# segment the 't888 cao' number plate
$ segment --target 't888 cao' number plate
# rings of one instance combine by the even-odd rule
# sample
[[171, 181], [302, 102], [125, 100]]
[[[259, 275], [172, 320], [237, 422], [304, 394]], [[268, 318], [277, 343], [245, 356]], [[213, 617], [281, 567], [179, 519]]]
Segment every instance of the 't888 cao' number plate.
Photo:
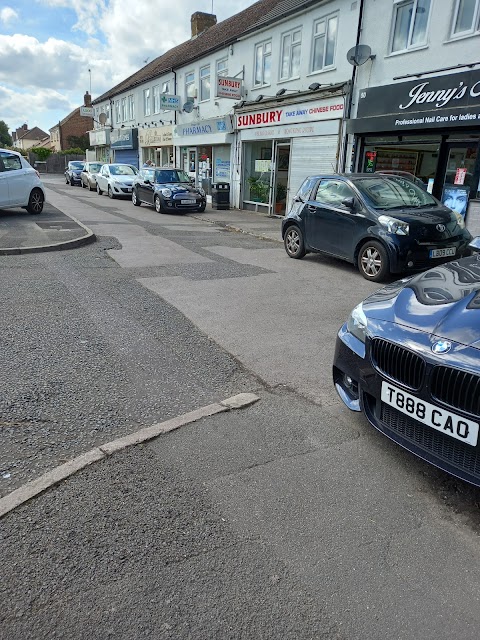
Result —
[[478, 437], [479, 425], [478, 423], [457, 415], [437, 406], [421, 400], [410, 394], [386, 382], [382, 382], [381, 397], [382, 401], [419, 422], [463, 442], [476, 447]]

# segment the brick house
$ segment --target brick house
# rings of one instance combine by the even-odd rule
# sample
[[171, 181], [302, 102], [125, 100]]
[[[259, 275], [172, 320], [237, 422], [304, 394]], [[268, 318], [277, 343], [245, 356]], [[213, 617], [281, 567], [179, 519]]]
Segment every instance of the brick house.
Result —
[[[69, 141], [69, 137], [78, 137], [85, 136], [89, 130], [93, 129], [93, 118], [80, 115], [80, 107], [78, 107], [56, 125], [49, 129], [51, 144], [51, 148], [56, 151], [64, 151], [72, 146]], [[87, 90], [84, 96], [84, 106], [91, 107], [91, 97]]]

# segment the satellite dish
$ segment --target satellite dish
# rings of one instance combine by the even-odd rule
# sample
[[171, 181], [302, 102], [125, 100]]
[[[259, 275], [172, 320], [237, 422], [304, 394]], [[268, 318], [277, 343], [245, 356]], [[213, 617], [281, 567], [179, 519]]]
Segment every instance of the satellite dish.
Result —
[[102, 126], [105, 125], [105, 124], [107, 120], [107, 115], [103, 112], [102, 111], [99, 115], [99, 121]]
[[347, 53], [347, 61], [354, 66], [358, 66], [362, 65], [370, 59], [374, 60], [373, 59], [377, 56], [372, 55], [370, 46], [362, 44], [352, 47]]
[[194, 103], [189, 101], [184, 104], [182, 108], [184, 112], [189, 113], [190, 113], [193, 111], [194, 107]]

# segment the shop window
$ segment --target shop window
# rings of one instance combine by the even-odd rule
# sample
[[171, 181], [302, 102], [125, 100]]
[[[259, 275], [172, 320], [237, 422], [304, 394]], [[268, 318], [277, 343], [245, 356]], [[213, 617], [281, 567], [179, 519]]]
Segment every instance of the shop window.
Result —
[[160, 113], [160, 85], [157, 85], [153, 87], [153, 113], [156, 114]]
[[338, 15], [333, 15], [314, 22], [313, 49], [313, 55], [311, 69], [312, 72], [324, 70], [324, 68], [333, 66], [334, 60], [338, 26]]
[[272, 150], [271, 143], [260, 141], [258, 142], [244, 143], [244, 163], [245, 169], [243, 189], [244, 200], [267, 204], [269, 203], [271, 174]]
[[452, 32], [452, 37], [471, 34], [480, 31], [480, 0], [457, 0], [453, 17]]
[[148, 89], [144, 89], [143, 95], [144, 109], [144, 115], [146, 116], [150, 116], [151, 114], [151, 109], [150, 92], [150, 88], [146, 88]]
[[271, 80], [271, 40], [270, 40], [260, 43], [255, 46], [255, 58], [254, 81], [254, 86], [261, 86], [270, 84]]
[[431, 0], [412, 0], [406, 1], [396, 0], [394, 7], [392, 37], [391, 52], [397, 52], [406, 50], [426, 44], [427, 36], [427, 29], [429, 18]]
[[210, 80], [210, 65], [200, 68], [200, 100], [205, 101], [210, 99], [210, 89], [211, 85]]
[[294, 77], [298, 77], [300, 73], [301, 39], [301, 29], [297, 29], [289, 32], [282, 36], [281, 65], [280, 76], [281, 80], [286, 80]]

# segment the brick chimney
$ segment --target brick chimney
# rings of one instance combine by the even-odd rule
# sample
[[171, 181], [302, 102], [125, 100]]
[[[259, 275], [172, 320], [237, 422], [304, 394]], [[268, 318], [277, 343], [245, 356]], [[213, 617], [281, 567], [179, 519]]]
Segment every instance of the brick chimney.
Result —
[[84, 106], [90, 107], [91, 105], [91, 96], [87, 90], [84, 96]]
[[25, 131], [28, 131], [28, 126], [26, 123], [22, 125], [21, 129]]
[[198, 36], [209, 28], [213, 26], [217, 23], [217, 19], [215, 15], [201, 12], [195, 12], [191, 17], [191, 35], [193, 39]]

